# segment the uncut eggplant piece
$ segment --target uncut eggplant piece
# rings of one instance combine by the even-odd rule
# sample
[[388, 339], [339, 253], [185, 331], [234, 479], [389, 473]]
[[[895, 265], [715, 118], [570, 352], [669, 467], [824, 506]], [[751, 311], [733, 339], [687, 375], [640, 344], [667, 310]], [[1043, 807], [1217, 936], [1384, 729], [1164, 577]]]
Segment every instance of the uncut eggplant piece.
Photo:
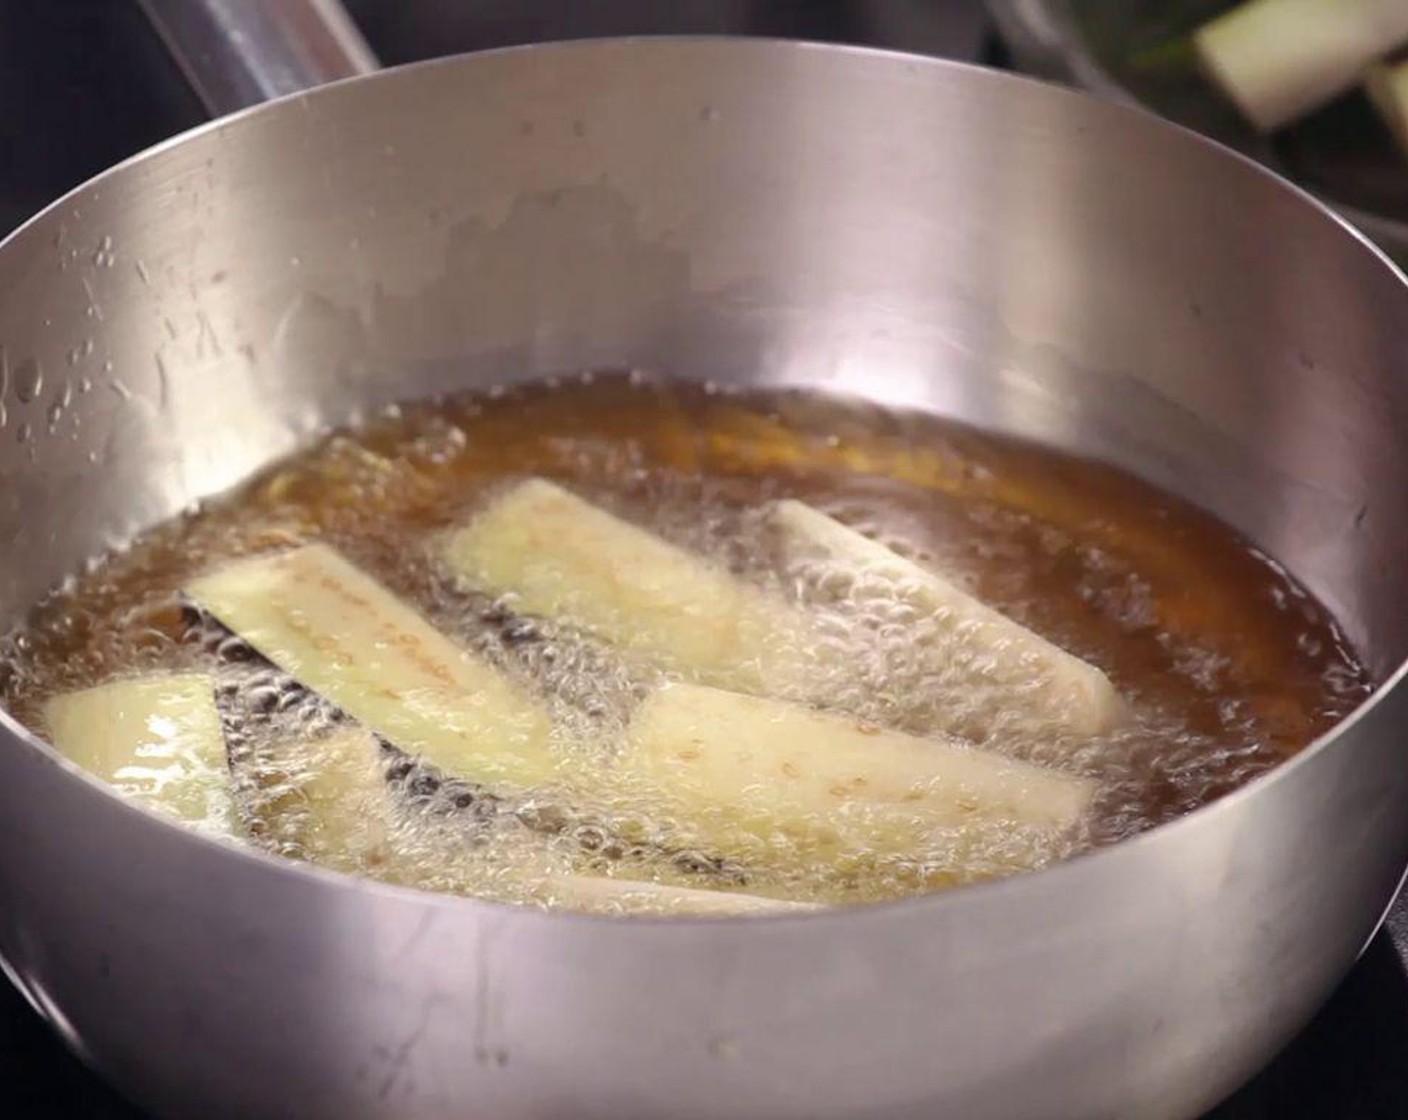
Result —
[[1408, 40], [1408, 4], [1401, 0], [1247, 0], [1197, 30], [1192, 40], [1203, 71], [1260, 133], [1268, 134], [1294, 121], [1353, 87], [1365, 68]]
[[704, 890], [643, 881], [587, 875], [553, 875], [547, 877], [538, 893], [543, 901], [574, 909], [612, 913], [639, 913], [684, 916], [715, 916], [802, 913], [823, 909], [819, 904], [782, 900], [730, 891]]
[[1103, 672], [971, 596], [937, 574], [804, 503], [790, 499], [774, 502], [767, 512], [770, 523], [780, 532], [789, 561], [817, 561], [908, 605], [934, 628], [923, 633], [928, 649], [924, 658], [960, 686], [992, 693], [992, 702], [983, 710], [951, 713], [965, 725], [948, 729], [979, 735], [987, 734], [1005, 711], [1017, 711], [1029, 727], [1094, 735], [1114, 730], [1128, 719], [1127, 706]]
[[810, 679], [809, 653], [815, 644], [812, 624], [805, 614], [779, 598], [745, 582], [718, 565], [611, 514], [544, 479], [534, 477], [510, 488], [448, 539], [443, 554], [460, 585], [508, 599], [515, 612], [561, 620], [605, 640], [626, 657], [706, 683], [748, 692], [794, 694]]
[[65, 756], [133, 799], [206, 831], [228, 835], [233, 817], [226, 750], [211, 677], [199, 673], [161, 674], [112, 682], [49, 699], [42, 713], [51, 742]]
[[547, 715], [528, 695], [486, 661], [456, 644], [329, 546], [312, 544], [281, 553], [241, 560], [192, 581], [185, 590], [191, 599], [285, 672], [406, 753], [423, 758], [441, 771], [504, 787], [525, 789], [551, 785], [559, 778], [562, 762], [551, 745], [551, 726]]
[[1391, 63], [1384, 63], [1373, 66], [1365, 73], [1364, 84], [1365, 93], [1404, 154], [1408, 156], [1408, 60], [1398, 60]]
[[715, 852], [746, 857], [768, 850], [824, 851], [905, 858], [922, 849], [924, 836], [977, 824], [999, 824], [1066, 835], [1080, 824], [1096, 791], [1092, 782], [950, 741], [918, 738], [791, 703], [687, 684], [672, 684], [655, 691], [639, 708], [629, 728], [627, 748], [618, 766], [623, 779], [671, 802], [681, 832]]

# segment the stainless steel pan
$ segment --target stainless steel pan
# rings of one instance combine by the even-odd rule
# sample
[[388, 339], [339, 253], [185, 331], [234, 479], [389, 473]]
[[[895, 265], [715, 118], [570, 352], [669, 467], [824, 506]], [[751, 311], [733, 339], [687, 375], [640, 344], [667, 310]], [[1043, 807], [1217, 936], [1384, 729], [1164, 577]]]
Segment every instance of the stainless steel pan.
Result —
[[1, 247], [0, 624], [11, 622], [84, 558], [240, 478], [318, 430], [399, 398], [600, 366], [640, 366], [736, 384], [813, 386], [925, 409], [1116, 462], [1215, 511], [1280, 558], [1332, 607], [1387, 684], [1365, 709], [1295, 761], [1226, 800], [1135, 841], [1031, 876], [896, 905], [799, 918], [712, 922], [617, 921], [526, 911], [360, 883], [205, 841], [120, 802], [7, 718], [0, 722], [0, 946], [10, 974], [76, 1050], [157, 1115], [174, 1118], [636, 1118], [1170, 1120], [1195, 1116], [1251, 1074], [1307, 1019], [1373, 932], [1408, 860], [1408, 698], [1396, 669], [1408, 650], [1408, 290], [1377, 252], [1316, 203], [1252, 164], [1145, 115], [1010, 77], [907, 56], [771, 42], [617, 41], [517, 50], [419, 65], [315, 90], [216, 123], [126, 163], [60, 201]]

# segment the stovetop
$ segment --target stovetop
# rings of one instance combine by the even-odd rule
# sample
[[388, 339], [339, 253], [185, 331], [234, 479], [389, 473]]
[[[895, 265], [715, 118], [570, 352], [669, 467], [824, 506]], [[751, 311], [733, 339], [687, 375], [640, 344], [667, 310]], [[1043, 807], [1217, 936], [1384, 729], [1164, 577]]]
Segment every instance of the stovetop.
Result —
[[[198, 104], [131, 0], [0, 0], [0, 232], [8, 231], [57, 195], [114, 162], [204, 120]], [[1002, 64], [1004, 55], [989, 34], [978, 0], [671, 0], [480, 0], [449, 6], [433, 0], [349, 0], [349, 8], [385, 64], [534, 40], [626, 33], [744, 33], [872, 44]], [[1388, 924], [1313, 1023], [1258, 1078], [1205, 1120], [1402, 1120], [1408, 1116], [1408, 897], [1405, 893]], [[0, 1118], [26, 1120], [148, 1120], [72, 1057], [11, 987], [0, 980]]]

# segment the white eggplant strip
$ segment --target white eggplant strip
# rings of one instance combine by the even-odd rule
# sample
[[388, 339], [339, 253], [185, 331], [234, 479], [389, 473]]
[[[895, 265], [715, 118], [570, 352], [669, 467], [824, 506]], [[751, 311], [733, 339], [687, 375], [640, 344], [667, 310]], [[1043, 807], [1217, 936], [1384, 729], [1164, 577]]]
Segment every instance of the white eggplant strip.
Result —
[[114, 681], [85, 690], [54, 697], [44, 707], [44, 720], [52, 743], [65, 756], [134, 799], [187, 822], [217, 832], [227, 832], [233, 815], [226, 750], [211, 677], [199, 673], [165, 674]]
[[993, 692], [992, 716], [995, 720], [1003, 708], [1017, 709], [1028, 725], [1093, 735], [1111, 730], [1126, 719], [1127, 708], [1104, 673], [971, 596], [936, 573], [922, 567], [838, 521], [796, 500], [783, 500], [770, 507], [769, 518], [781, 536], [789, 561], [819, 562], [839, 569], [848, 579], [869, 581], [885, 594], [910, 605], [925, 624], [915, 632], [928, 644], [925, 657], [952, 679], [971, 673], [971, 686]]
[[902, 857], [920, 848], [925, 835], [986, 820], [1060, 831], [1077, 825], [1095, 794], [1093, 783], [950, 741], [918, 738], [786, 702], [679, 683], [649, 695], [632, 720], [621, 771], [628, 781], [645, 783], [677, 807], [676, 819], [692, 839], [719, 853], [747, 852], [758, 843]]
[[192, 581], [186, 589], [191, 598], [278, 667], [408, 754], [421, 757], [445, 772], [479, 782], [529, 788], [552, 783], [560, 763], [551, 747], [549, 718], [533, 700], [484, 660], [459, 646], [330, 547], [314, 544], [277, 554], [244, 559]]
[[812, 644], [810, 623], [803, 611], [739, 579], [711, 561], [672, 544], [581, 499], [551, 482], [534, 478], [514, 486], [448, 539], [444, 556], [462, 585], [508, 598], [514, 611], [565, 621], [608, 642], [623, 655], [709, 684], [751, 692], [796, 692], [809, 674], [804, 660]]

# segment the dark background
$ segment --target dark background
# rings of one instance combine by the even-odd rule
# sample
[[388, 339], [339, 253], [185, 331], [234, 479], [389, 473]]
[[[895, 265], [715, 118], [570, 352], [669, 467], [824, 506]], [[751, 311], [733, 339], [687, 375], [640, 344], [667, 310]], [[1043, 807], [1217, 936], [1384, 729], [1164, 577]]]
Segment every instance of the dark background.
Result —
[[[65, 191], [106, 167], [205, 119], [202, 111], [132, 0], [0, 0], [0, 233], [9, 230]], [[350, 0], [348, 5], [383, 63], [388, 65], [443, 54], [548, 39], [624, 33], [740, 33], [842, 41], [912, 50], [1001, 64], [1004, 56], [989, 36], [976, 0], [558, 0]], [[1404, 1120], [1408, 1113], [1408, 906], [1401, 902], [1390, 922], [1318, 1018], [1266, 1072], [1208, 1120]], [[0, 981], [0, 1118], [11, 1120], [143, 1120], [70, 1057], [7, 983]]]

